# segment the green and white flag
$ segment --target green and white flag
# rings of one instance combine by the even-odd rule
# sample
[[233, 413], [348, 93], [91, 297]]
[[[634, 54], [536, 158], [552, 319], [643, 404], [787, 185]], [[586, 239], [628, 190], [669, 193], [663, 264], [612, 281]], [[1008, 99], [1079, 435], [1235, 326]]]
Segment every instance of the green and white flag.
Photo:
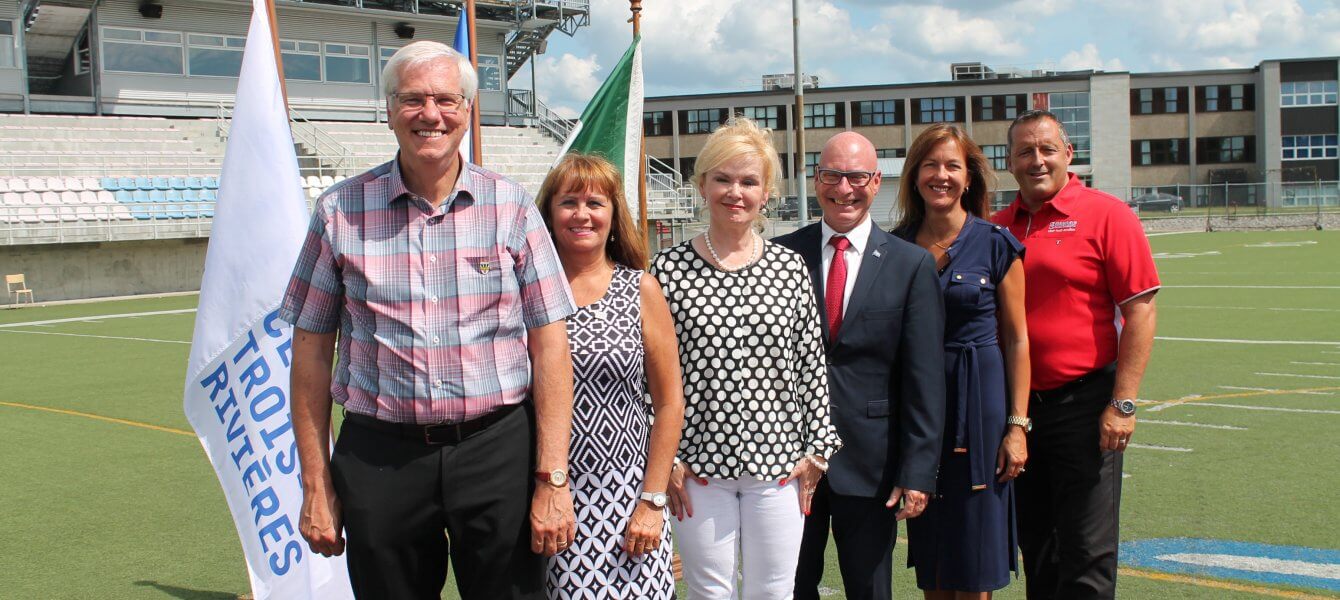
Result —
[[642, 133], [643, 81], [641, 45], [638, 35], [589, 103], [565, 142], [560, 157], [569, 152], [597, 154], [611, 161], [623, 173], [625, 196], [634, 218], [638, 220], [638, 183]]

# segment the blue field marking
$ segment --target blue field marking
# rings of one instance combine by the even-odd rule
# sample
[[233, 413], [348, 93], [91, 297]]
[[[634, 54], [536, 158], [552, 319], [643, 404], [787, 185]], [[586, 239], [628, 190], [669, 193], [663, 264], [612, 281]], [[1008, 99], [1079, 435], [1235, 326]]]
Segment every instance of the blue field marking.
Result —
[[1125, 542], [1120, 545], [1121, 564], [1169, 573], [1207, 576], [1334, 591], [1340, 591], [1340, 550], [1274, 545], [1234, 541], [1184, 538], [1165, 538]]

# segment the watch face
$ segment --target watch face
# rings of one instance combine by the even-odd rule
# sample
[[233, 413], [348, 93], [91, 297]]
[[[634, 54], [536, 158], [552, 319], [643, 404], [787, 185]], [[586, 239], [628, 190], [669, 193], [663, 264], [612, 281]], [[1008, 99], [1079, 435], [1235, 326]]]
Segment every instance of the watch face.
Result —
[[1130, 415], [1136, 413], [1136, 405], [1131, 399], [1125, 399], [1118, 401], [1117, 406], [1119, 411], [1126, 415]]
[[567, 473], [562, 470], [554, 470], [550, 475], [550, 483], [556, 486], [563, 486], [567, 480]]
[[658, 508], [661, 508], [665, 506], [667, 502], [667, 495], [664, 493], [657, 493], [652, 496], [651, 501], [654, 506]]

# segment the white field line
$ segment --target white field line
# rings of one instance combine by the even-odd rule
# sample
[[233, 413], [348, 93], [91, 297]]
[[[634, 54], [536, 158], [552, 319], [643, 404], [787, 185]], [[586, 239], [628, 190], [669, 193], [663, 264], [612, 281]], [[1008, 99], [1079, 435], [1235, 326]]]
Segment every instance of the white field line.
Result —
[[1202, 397], [1202, 394], [1191, 394], [1177, 399], [1161, 403], [1145, 410], [1152, 412], [1157, 412], [1169, 408], [1180, 405], [1185, 403]]
[[1269, 376], [1288, 377], [1314, 379], [1335, 380], [1340, 380], [1340, 376], [1316, 375], [1303, 374], [1281, 373], [1259, 372], [1254, 373], [1260, 376]]
[[1247, 431], [1248, 428], [1229, 425], [1223, 425], [1199, 423], [1170, 420], [1158, 420], [1145, 418], [1138, 421], [1140, 425], [1149, 424], [1159, 424], [1181, 426], [1204, 428], [1237, 431]]
[[[1253, 391], [1278, 392], [1281, 390], [1275, 388], [1249, 387], [1241, 386], [1220, 385], [1219, 388], [1224, 389], [1244, 391]], [[1295, 393], [1302, 395], [1324, 395], [1329, 396], [1334, 395], [1334, 392], [1322, 391], [1296, 391]]]
[[1340, 366], [1340, 363], [1334, 362], [1318, 362], [1296, 361], [1290, 361], [1290, 364], [1302, 365], [1321, 366]]
[[0, 329], [0, 333], [33, 334], [106, 339], [136, 341], [179, 344], [185, 344], [189, 345], [191, 341], [169, 340], [132, 337], [66, 333], [58, 332], [32, 331], [9, 329]]
[[1340, 290], [1340, 286], [1315, 286], [1293, 285], [1162, 285], [1163, 289], [1173, 288], [1180, 289], [1283, 289], [1306, 290]]
[[1169, 451], [1176, 452], [1192, 452], [1193, 449], [1188, 448], [1153, 445], [1135, 443], [1131, 443], [1126, 447], [1129, 449], [1131, 448], [1149, 450]]
[[1158, 305], [1159, 309], [1173, 308], [1178, 309], [1224, 310], [1241, 310], [1258, 311], [1263, 310], [1281, 312], [1340, 312], [1340, 309], [1330, 308], [1307, 308], [1285, 307], [1264, 307], [1213, 306], [1199, 305], [1179, 305], [1164, 303]]
[[1155, 237], [1171, 235], [1176, 235], [1196, 233], [1201, 233], [1204, 231], [1196, 230], [1188, 230], [1184, 231], [1173, 231], [1163, 232], [1147, 233], [1145, 237]]
[[1236, 339], [1204, 338], [1176, 337], [1156, 336], [1155, 340], [1166, 341], [1179, 341], [1209, 343], [1260, 345], [1310, 345], [1333, 346], [1340, 347], [1340, 341], [1326, 341], [1314, 340], [1310, 341], [1288, 340], [1258, 340]]
[[1340, 410], [1308, 409], [1302, 409], [1278, 407], [1272, 407], [1215, 403], [1201, 402], [1197, 402], [1190, 406], [1199, 407], [1204, 406], [1213, 407], [1243, 409], [1248, 410], [1269, 411], [1316, 414], [1327, 414], [1340, 415]]
[[193, 308], [189, 309], [183, 309], [107, 315], [97, 315], [85, 317], [79, 317], [28, 322], [0, 324], [0, 328], [7, 328], [41, 326], [48, 326], [52, 324], [79, 322], [99, 321], [105, 319], [134, 318], [148, 316], [193, 313], [197, 310]]

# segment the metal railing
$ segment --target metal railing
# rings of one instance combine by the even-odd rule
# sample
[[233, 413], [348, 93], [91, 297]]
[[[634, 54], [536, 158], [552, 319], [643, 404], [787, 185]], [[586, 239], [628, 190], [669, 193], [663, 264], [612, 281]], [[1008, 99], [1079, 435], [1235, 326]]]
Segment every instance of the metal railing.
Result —
[[[290, 129], [295, 143], [306, 146], [314, 152], [299, 157], [315, 159], [322, 166], [332, 169], [338, 169], [348, 166], [351, 162], [352, 152], [337, 139], [297, 110], [290, 107], [289, 114], [291, 122]], [[216, 113], [217, 131], [220, 138], [226, 140], [230, 131], [232, 116], [232, 109], [223, 103], [218, 103]]]
[[508, 90], [507, 117], [516, 116], [531, 120], [526, 123], [536, 125], [543, 133], [561, 143], [565, 142], [574, 127], [574, 121], [560, 116], [553, 111], [530, 90]]

